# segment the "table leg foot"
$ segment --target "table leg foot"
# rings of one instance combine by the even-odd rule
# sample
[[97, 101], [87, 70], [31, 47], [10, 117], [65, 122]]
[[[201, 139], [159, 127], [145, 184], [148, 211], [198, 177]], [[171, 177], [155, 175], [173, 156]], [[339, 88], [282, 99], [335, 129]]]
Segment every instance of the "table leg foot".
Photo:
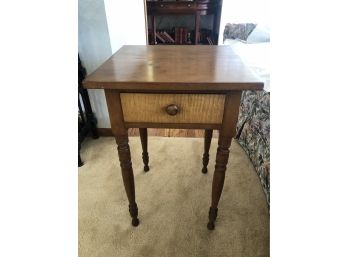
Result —
[[207, 227], [209, 230], [214, 230], [215, 228], [214, 222], [208, 222]]
[[132, 221], [132, 225], [135, 227], [139, 225], [139, 219], [137, 218], [133, 218]]
[[144, 168], [145, 173], [146, 172], [150, 170], [148, 165], [145, 165]]
[[137, 226], [139, 225], [139, 220], [137, 216], [138, 216], [138, 208], [136, 203], [132, 204], [130, 204], [129, 207], [129, 211], [132, 218], [132, 225], [136, 227]]
[[209, 171], [208, 170], [207, 167], [203, 167], [202, 169], [202, 173], [205, 174]]
[[214, 230], [215, 226], [215, 221], [217, 216], [218, 208], [216, 208], [210, 207], [209, 212], [209, 221], [207, 225], [207, 228], [210, 230]]

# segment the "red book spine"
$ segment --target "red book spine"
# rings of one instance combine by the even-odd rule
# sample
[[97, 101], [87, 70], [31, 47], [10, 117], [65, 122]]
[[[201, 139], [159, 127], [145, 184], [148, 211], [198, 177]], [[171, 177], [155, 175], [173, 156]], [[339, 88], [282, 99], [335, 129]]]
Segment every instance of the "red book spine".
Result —
[[183, 28], [180, 28], [179, 31], [179, 44], [183, 44]]
[[176, 27], [175, 30], [175, 44], [180, 44], [180, 32], [179, 28]]

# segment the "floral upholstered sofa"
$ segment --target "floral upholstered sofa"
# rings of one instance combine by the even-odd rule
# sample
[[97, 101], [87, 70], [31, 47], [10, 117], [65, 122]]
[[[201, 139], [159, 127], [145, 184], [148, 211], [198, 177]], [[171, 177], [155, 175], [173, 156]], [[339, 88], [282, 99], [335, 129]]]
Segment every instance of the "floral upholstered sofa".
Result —
[[261, 182], [262, 187], [266, 196], [268, 206], [270, 203], [270, 89], [269, 54], [270, 38], [268, 26], [264, 24], [241, 23], [233, 24], [228, 23], [225, 27], [224, 34], [224, 45], [230, 45], [233, 51], [238, 54], [241, 59], [250, 67], [252, 71], [256, 73], [264, 83], [264, 90], [260, 91], [244, 91], [242, 95], [238, 122], [237, 125], [237, 134], [236, 138], [249, 157]]
[[268, 205], [270, 204], [270, 92], [263, 90], [261, 91], [244, 91], [242, 95], [239, 116], [237, 127], [237, 139], [239, 143], [248, 155], [252, 163], [261, 182], [262, 187], [266, 196]]

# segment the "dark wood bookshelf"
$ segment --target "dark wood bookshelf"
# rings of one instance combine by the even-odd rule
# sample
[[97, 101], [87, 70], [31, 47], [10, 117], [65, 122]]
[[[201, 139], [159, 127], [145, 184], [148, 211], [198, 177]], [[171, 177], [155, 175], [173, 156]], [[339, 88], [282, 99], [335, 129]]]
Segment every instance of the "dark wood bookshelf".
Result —
[[[213, 0], [175, 1], [163, 0], [156, 1], [146, 0], [146, 7], [147, 15], [149, 19], [148, 24], [148, 45], [163, 44], [179, 45], [182, 44], [194, 44], [192, 45], [204, 44], [217, 45], [219, 34], [219, 28], [220, 24], [222, 0]], [[170, 28], [160, 29], [156, 28], [156, 17], [161, 16], [182, 16], [185, 15], [194, 15], [194, 24], [191, 26], [195, 29], [180, 26], [180, 27], [174, 26]], [[202, 15], [213, 15], [213, 25], [209, 28], [201, 28], [200, 24]]]

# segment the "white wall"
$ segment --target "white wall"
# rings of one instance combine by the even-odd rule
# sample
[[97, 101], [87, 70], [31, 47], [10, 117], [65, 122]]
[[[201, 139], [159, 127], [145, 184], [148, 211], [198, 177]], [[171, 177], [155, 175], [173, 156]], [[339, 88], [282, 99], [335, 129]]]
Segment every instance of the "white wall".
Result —
[[[78, 0], [78, 49], [81, 60], [86, 69], [88, 75], [101, 65], [104, 61], [110, 57], [112, 53], [104, 5], [104, 0]], [[88, 90], [93, 111], [97, 117], [98, 127], [110, 127], [110, 124], [106, 107], [106, 103], [104, 93], [100, 90]]]
[[[96, 69], [123, 45], [146, 45], [146, 34], [144, 8], [144, 2], [141, 0], [118, 1], [114, 0], [79, 0], [79, 51], [81, 59], [89, 74]], [[102, 128], [111, 128], [104, 92], [103, 90], [88, 90], [93, 111], [98, 121], [97, 127]]]
[[109, 31], [112, 50], [113, 54], [123, 45], [146, 45], [146, 31], [144, 9], [144, 4], [143, 0], [130, 0], [124, 1], [108, 0], [104, 0], [106, 13], [108, 24]]
[[259, 23], [269, 27], [270, 23], [270, 15], [269, 0], [242, 0], [244, 1], [236, 0], [223, 0], [222, 6], [220, 27], [219, 38], [219, 44], [223, 44], [223, 34], [226, 23]]

